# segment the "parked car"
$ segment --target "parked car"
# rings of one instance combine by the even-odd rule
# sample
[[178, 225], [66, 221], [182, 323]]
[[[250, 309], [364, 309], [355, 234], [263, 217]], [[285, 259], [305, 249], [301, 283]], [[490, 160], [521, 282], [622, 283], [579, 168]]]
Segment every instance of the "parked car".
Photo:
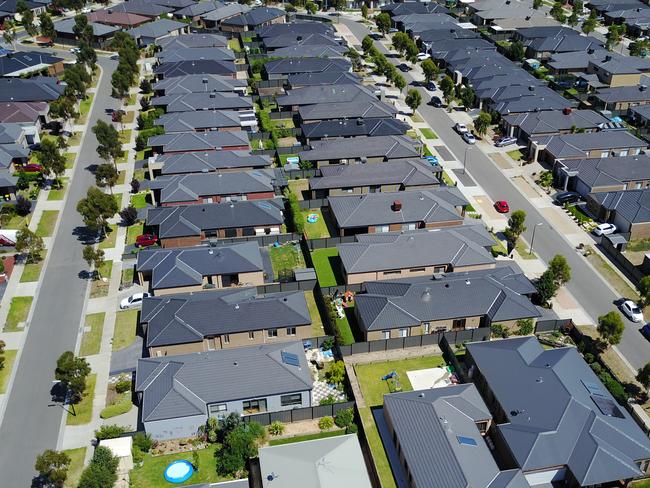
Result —
[[426, 155], [428, 156], [424, 156], [424, 160], [425, 158], [431, 165], [435, 166], [439, 164], [438, 158], [436, 156], [430, 155]]
[[83, 14], [87, 14], [92, 12], [92, 9], [88, 7], [84, 7], [86, 8], [81, 9], [81, 13]]
[[80, 49], [76, 47], [74, 47], [69, 49], [69, 52], [73, 54], [76, 54], [80, 52]]
[[152, 246], [158, 243], [158, 236], [151, 234], [143, 234], [136, 237], [135, 246], [138, 247], [147, 247]]
[[442, 107], [442, 101], [438, 96], [434, 96], [431, 98], [431, 102], [430, 102], [432, 106], [438, 108]]
[[420, 53], [419, 53], [417, 57], [418, 61], [422, 61], [426, 59], [428, 59], [432, 56], [428, 53], [424, 52]]
[[646, 339], [650, 340], [650, 323], [649, 323], [645, 325], [640, 330], [642, 334], [643, 335], [647, 338]]
[[407, 72], [410, 71], [410, 67], [404, 63], [402, 63], [396, 66], [397, 68], [398, 69], [403, 72]]
[[42, 172], [43, 170], [43, 166], [39, 164], [31, 163], [32, 164], [27, 164], [22, 166], [18, 166], [16, 169], [17, 172]]
[[508, 202], [504, 200], [499, 200], [501, 201], [497, 201], [494, 203], [494, 207], [498, 213], [507, 213], [510, 211]]
[[630, 300], [625, 300], [620, 307], [621, 311], [632, 321], [636, 323], [644, 321], [643, 314], [641, 310], [637, 305], [637, 304]]
[[476, 139], [474, 135], [470, 132], [469, 131], [462, 133], [461, 136], [464, 141], [469, 144], [474, 144], [476, 143]]
[[465, 124], [460, 123], [456, 123], [454, 126], [454, 129], [457, 133], [462, 134], [468, 132], [468, 130]]
[[573, 203], [580, 201], [581, 197], [577, 192], [567, 191], [569, 192], [564, 192], [556, 194], [554, 200], [560, 205], [568, 204]]
[[400, 31], [396, 28], [390, 28], [388, 31], [388, 33], [395, 33]]
[[[430, 82], [426, 84], [425, 83], [425, 88], [430, 91], [434, 91], [436, 90], [436, 86], [434, 82]], [[437, 96], [436, 98], [438, 98]]]
[[594, 228], [593, 233], [597, 236], [609, 235], [615, 233], [617, 229], [615, 225], [610, 223], [604, 223], [600, 224]]
[[144, 298], [149, 298], [150, 294], [146, 292], [137, 293], [123, 299], [120, 303], [120, 309], [127, 309], [134, 308], [141, 305]]
[[498, 147], [503, 147], [515, 144], [517, 143], [517, 138], [513, 137], [501, 137], [495, 142], [495, 146]]

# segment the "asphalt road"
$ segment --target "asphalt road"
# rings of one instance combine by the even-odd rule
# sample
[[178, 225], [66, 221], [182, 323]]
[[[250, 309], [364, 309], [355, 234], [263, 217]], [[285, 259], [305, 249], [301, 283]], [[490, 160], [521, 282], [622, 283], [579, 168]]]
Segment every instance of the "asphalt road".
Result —
[[[549, 221], [543, 216], [482, 151], [475, 147], [468, 153], [467, 172], [485, 191], [492, 200], [508, 200], [511, 209], [523, 209], [527, 215], [527, 230], [523, 235], [530, 243], [534, 226], [541, 221], [544, 225], [537, 229], [534, 243], [535, 253], [547, 263], [555, 254], [561, 254], [566, 257], [572, 269], [572, 279], [566, 287], [596, 323], [596, 318], [616, 308], [615, 302], [621, 299], [564, 237], [557, 232]], [[417, 110], [434, 131], [445, 143], [457, 160], [462, 161], [468, 146], [452, 128], [454, 123], [445, 110], [422, 104]], [[650, 359], [650, 344], [640, 333], [640, 324], [636, 324], [624, 318], [626, 327], [621, 343], [617, 346], [620, 352], [635, 369], [647, 363]], [[340, 22], [345, 24], [360, 41], [369, 32], [364, 25], [349, 19], [341, 18]], [[429, 100], [431, 95], [422, 88], [417, 88], [421, 93], [423, 101]], [[407, 82], [413, 81], [408, 73], [403, 73]], [[376, 46], [383, 52], [387, 52], [383, 46], [376, 42]], [[395, 64], [401, 63], [398, 59], [389, 58]]]
[[[76, 210], [76, 204], [85, 194], [88, 187], [94, 185], [94, 177], [87, 169], [88, 165], [100, 163], [96, 152], [97, 140], [89, 129], [85, 134], [53, 245], [49, 253], [49, 261], [45, 270], [12, 388], [8, 398], [3, 421], [0, 427], [0, 472], [2, 476], [1, 486], [12, 487], [29, 487], [35, 474], [34, 465], [36, 456], [47, 448], [56, 449], [64, 412], [60, 405], [51, 406], [50, 390], [52, 386], [56, 361], [62, 352], [75, 349], [89, 281], [80, 278], [80, 272], [88, 268], [82, 258], [82, 243], [77, 236], [84, 225]], [[117, 108], [119, 102], [110, 97], [110, 79], [117, 62], [101, 57], [98, 61], [103, 70], [103, 75], [97, 91], [88, 127], [92, 127], [101, 116], [105, 118], [104, 109], [108, 107]]]

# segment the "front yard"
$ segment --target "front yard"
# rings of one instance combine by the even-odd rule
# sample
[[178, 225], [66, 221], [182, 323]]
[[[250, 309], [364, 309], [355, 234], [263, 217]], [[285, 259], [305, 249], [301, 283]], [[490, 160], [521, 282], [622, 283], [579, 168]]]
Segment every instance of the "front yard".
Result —
[[136, 224], [128, 227], [127, 232], [126, 245], [134, 244], [138, 236], [143, 234], [143, 230], [144, 226], [143, 224]]
[[58, 217], [59, 211], [53, 210], [44, 210], [41, 217], [36, 230], [36, 234], [41, 237], [48, 237], [52, 236]]
[[11, 299], [10, 306], [4, 329], [5, 332], [14, 332], [19, 330], [18, 325], [22, 322], [26, 321], [30, 310], [33, 299], [33, 296], [16, 296]]
[[117, 351], [125, 348], [132, 344], [136, 336], [138, 315], [139, 311], [135, 309], [131, 310], [123, 311], [117, 313], [116, 316], [113, 340], [112, 345], [112, 350]]
[[68, 405], [65, 406], [68, 411], [67, 420], [67, 425], [82, 425], [90, 422], [92, 418], [92, 407], [94, 396], [97, 374], [90, 374], [87, 379], [86, 386], [83, 396], [80, 402], [74, 405], [74, 411], [76, 415], [73, 415], [73, 405]]
[[107, 249], [115, 247], [116, 243], [117, 232], [118, 226], [115, 224], [109, 224], [109, 228], [106, 231], [106, 237], [99, 244], [99, 249]]
[[88, 330], [84, 330], [79, 355], [82, 356], [88, 356], [100, 353], [101, 340], [105, 316], [104, 312], [90, 314], [85, 316], [85, 326]]
[[312, 251], [311, 255], [313, 263], [317, 276], [319, 285], [323, 287], [337, 286], [337, 281], [336, 276], [332, 267], [332, 262], [334, 258], [338, 258], [338, 250], [335, 248], [326, 248], [324, 249], [319, 249]]
[[[106, 261], [104, 261], [98, 271], [99, 275], [98, 279], [93, 279], [91, 285], [90, 298], [95, 298], [107, 296], [108, 294], [110, 283], [110, 278], [112, 270], [112, 263], [111, 259]], [[105, 277], [106, 281], [103, 281]]]
[[5, 362], [4, 363], [4, 368], [0, 370], [0, 394], [5, 394], [14, 363], [16, 358], [17, 350], [5, 350], [4, 353]]
[[45, 256], [47, 251], [45, 249], [41, 254], [39, 261], [35, 263], [31, 263], [25, 264], [23, 271], [20, 278], [21, 283], [38, 281], [44, 264]]
[[432, 129], [428, 128], [423, 128], [419, 130], [422, 133], [423, 137], [427, 139], [434, 140], [438, 138], [437, 136]]
[[80, 479], [83, 470], [86, 451], [86, 447], [66, 450], [64, 452], [70, 457], [71, 461], [68, 471], [67, 477], [64, 484], [64, 488], [76, 488]]

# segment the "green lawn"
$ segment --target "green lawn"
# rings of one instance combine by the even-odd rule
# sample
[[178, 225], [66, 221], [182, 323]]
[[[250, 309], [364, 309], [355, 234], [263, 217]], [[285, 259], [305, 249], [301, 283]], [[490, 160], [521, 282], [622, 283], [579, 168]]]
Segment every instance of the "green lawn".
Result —
[[132, 129], [126, 129], [124, 130], [119, 132], [119, 138], [121, 143], [124, 144], [128, 143], [131, 139]]
[[143, 229], [144, 225], [142, 224], [136, 224], [128, 227], [127, 232], [126, 243], [127, 245], [134, 244], [137, 237], [143, 233]]
[[507, 152], [507, 153], [510, 157], [516, 161], [520, 161], [523, 157], [523, 156], [522, 152], [518, 149], [510, 151]]
[[315, 300], [314, 293], [311, 291], [307, 291], [304, 293], [311, 319], [312, 333], [313, 337], [319, 337], [325, 335], [324, 327], [323, 326], [321, 317]]
[[116, 183], [116, 185], [120, 185], [125, 183], [126, 173], [125, 169], [121, 171], [119, 171], [118, 175], [118, 179]]
[[402, 387], [402, 391], [411, 391], [412, 387], [407, 376], [406, 372], [409, 371], [445, 366], [445, 362], [442, 356], [427, 356], [394, 361], [379, 362], [355, 365], [355, 371], [366, 405], [370, 407], [383, 405], [383, 396], [389, 393], [388, 382], [381, 379], [385, 375], [393, 371], [397, 372], [399, 376], [399, 381]]
[[58, 217], [59, 211], [53, 210], [44, 210], [41, 217], [36, 230], [36, 234], [41, 237], [48, 237], [52, 235], [54, 231]]
[[593, 219], [578, 205], [569, 205], [564, 208], [568, 211], [568, 213], [571, 215], [577, 220], [579, 224], [584, 224], [593, 222]]
[[292, 270], [296, 268], [304, 268], [305, 266], [304, 258], [301, 250], [299, 244], [288, 243], [279, 247], [269, 246], [269, 256], [271, 260], [274, 273], [276, 278], [278, 277], [281, 270]]
[[75, 488], [77, 485], [84, 467], [84, 461], [87, 447], [80, 447], [82, 448], [71, 449], [63, 451], [70, 457], [71, 461], [68, 471], [67, 477], [64, 484], [64, 488]]
[[392, 472], [391, 468], [378, 431], [373, 418], [371, 409], [367, 407], [359, 408], [359, 412], [365, 434], [378, 475], [380, 479], [381, 488], [396, 488], [396, 484]]
[[111, 260], [106, 260], [102, 265], [98, 271], [101, 277], [107, 278], [107, 281], [105, 282], [100, 278], [92, 281], [91, 285], [90, 298], [94, 298], [103, 297], [108, 295], [112, 265], [113, 264]]
[[420, 115], [415, 112], [414, 113], [411, 117], [412, 121], [416, 123], [419, 123], [424, 122], [424, 121]]
[[122, 205], [123, 193], [114, 193], [113, 196], [116, 202], [118, 210], [122, 208]]
[[103, 328], [105, 317], [105, 312], [89, 314], [85, 316], [85, 327], [89, 327], [90, 331], [84, 331], [82, 338], [79, 355], [82, 356], [88, 356], [98, 354], [100, 350]]
[[354, 335], [348, 319], [346, 314], [342, 319], [337, 316], [336, 321], [336, 326], [339, 331], [341, 340], [343, 345], [349, 345], [355, 343]]
[[68, 186], [68, 178], [61, 178], [61, 188], [52, 188], [49, 192], [47, 198], [48, 201], [58, 201], [63, 200], [66, 191]]
[[89, 423], [92, 418], [92, 407], [95, 391], [95, 387], [97, 378], [97, 374], [90, 374], [87, 379], [85, 391], [80, 402], [74, 405], [74, 411], [76, 415], [72, 415], [72, 405], [66, 405], [68, 411], [67, 422], [66, 420], [67, 425], [81, 425]]
[[156, 488], [193, 485], [203, 483], [213, 483], [226, 480], [216, 473], [216, 467], [214, 455], [217, 445], [212, 445], [205, 449], [198, 450], [200, 469], [193, 474], [185, 483], [179, 484], [174, 484], [167, 482], [164, 478], [163, 473], [168, 464], [176, 460], [183, 459], [192, 461], [192, 455], [190, 452], [167, 455], [155, 456], [148, 454], [144, 455], [144, 460], [142, 466], [137, 466], [130, 472], [131, 486], [139, 488]]
[[26, 321], [33, 300], [33, 296], [16, 296], [11, 299], [10, 305], [4, 329], [5, 332], [13, 332], [23, 329], [18, 329], [18, 324], [22, 322]]
[[423, 155], [426, 156], [431, 156], [433, 155], [430, 150], [426, 144], [424, 144], [423, 149]]
[[227, 45], [229, 49], [236, 52], [241, 50], [241, 47], [239, 39], [235, 38], [229, 39]]
[[[327, 227], [327, 225], [320, 210], [321, 209], [310, 209], [303, 212], [304, 229], [308, 239], [323, 238], [331, 237]], [[313, 223], [308, 222], [307, 217], [311, 214], [318, 214], [318, 219]]]
[[529, 253], [530, 247], [519, 240], [518, 239], [515, 249], [520, 256], [521, 257], [525, 260], [533, 260], [537, 258], [537, 257], [533, 251], [533, 253]]
[[135, 112], [133, 111], [127, 111], [122, 120], [123, 123], [132, 123], [135, 119]]
[[450, 186], [455, 186], [455, 182], [449, 176], [446, 171], [443, 171], [442, 174], [442, 178], [445, 185]]
[[22, 273], [20, 279], [20, 283], [33, 282], [38, 281], [42, 270], [45, 258], [46, 251], [42, 251], [41, 258], [37, 263], [30, 263], [25, 265]]
[[423, 128], [419, 130], [425, 138], [428, 139], [436, 139], [438, 138], [434, 131], [429, 128]]
[[113, 340], [112, 346], [112, 350], [115, 351], [125, 348], [133, 343], [136, 337], [138, 310], [135, 309], [131, 310], [117, 312], [116, 317]]
[[646, 238], [647, 239], [639, 239], [630, 241], [627, 245], [626, 249], [629, 251], [639, 252], [640, 251], [650, 251], [650, 239]]
[[6, 393], [6, 390], [15, 360], [17, 352], [17, 350], [5, 350], [4, 353], [5, 360], [4, 364], [4, 368], [0, 372], [0, 394]]
[[287, 159], [291, 157], [296, 157], [299, 155], [295, 154], [280, 154], [279, 157], [280, 162], [281, 166], [283, 166], [287, 163]]
[[130, 94], [128, 98], [125, 101], [125, 105], [134, 105], [136, 102], [137, 101], [136, 94]]
[[131, 195], [131, 200], [130, 200], [132, 207], [133, 205], [136, 209], [145, 208], [147, 207], [147, 201], [146, 199], [148, 192], [143, 192], [133, 195]]
[[630, 485], [631, 487], [632, 488], [650, 488], [650, 480], [642, 480], [640, 481], [634, 482]]
[[26, 216], [20, 216], [15, 214], [8, 218], [7, 219], [8, 215], [2, 215], [1, 223], [4, 228], [13, 229], [20, 229], [25, 226], [28, 226], [30, 222], [32, 213]]
[[101, 249], [107, 249], [115, 247], [116, 243], [117, 232], [118, 226], [115, 224], [110, 224], [108, 229], [107, 234], [103, 241], [100, 242], [99, 247]]
[[65, 152], [64, 156], [66, 160], [66, 166], [65, 164], [66, 169], [68, 169], [73, 168], [76, 157], [76, 153]]
[[79, 111], [79, 118], [75, 120], [76, 124], [86, 124], [87, 116], [90, 111], [91, 106], [94, 98], [94, 94], [90, 92], [85, 99], [80, 102]]
[[316, 271], [319, 284], [322, 287], [336, 286], [337, 282], [336, 277], [330, 263], [330, 258], [338, 256], [338, 250], [335, 248], [327, 248], [323, 249], [319, 249], [312, 251], [311, 255], [315, 270]]
[[121, 156], [120, 156], [115, 159], [115, 164], [120, 164], [127, 163], [128, 161], [128, 157], [129, 153], [127, 150], [123, 150]]
[[77, 146], [81, 143], [82, 133], [80, 132], [74, 132], [71, 137], [67, 140], [69, 146], [74, 147], [72, 146]]
[[103, 419], [107, 419], [115, 417], [126, 413], [130, 411], [133, 405], [131, 399], [131, 392], [130, 390], [126, 392], [119, 394], [114, 403], [105, 407], [100, 413], [100, 417]]
[[134, 267], [132, 266], [127, 268], [122, 269], [121, 283], [124, 284], [133, 283], [134, 275]]
[[339, 430], [329, 431], [306, 435], [292, 437], [279, 439], [273, 439], [269, 441], [269, 445], [272, 446], [282, 445], [306, 441], [332, 437], [340, 436], [345, 434], [345, 429], [341, 429]]

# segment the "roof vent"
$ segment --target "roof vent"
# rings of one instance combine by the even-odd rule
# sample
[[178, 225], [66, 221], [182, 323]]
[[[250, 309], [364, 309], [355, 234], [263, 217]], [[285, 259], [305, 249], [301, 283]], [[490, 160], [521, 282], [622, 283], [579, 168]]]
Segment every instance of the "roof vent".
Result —
[[236, 310], [239, 310], [240, 306], [239, 308], [239, 304], [236, 304], [235, 307]]
[[272, 481], [277, 478], [277, 475], [273, 472], [266, 476], [267, 481]]
[[543, 379], [542, 377], [538, 377], [536, 380], [537, 383], [543, 383]]
[[450, 286], [449, 283], [445, 283], [444, 287], [447, 288], [451, 287]]
[[430, 288], [427, 287], [421, 296], [422, 301], [423, 301], [427, 302], [431, 300], [431, 297]]
[[528, 21], [532, 18], [530, 16], [526, 16], [525, 19], [527, 21]]
[[607, 62], [612, 60], [612, 57], [610, 55], [606, 55], [604, 61]]
[[213, 253], [214, 253], [211, 247], [208, 252], [211, 256]]
[[589, 48], [587, 51], [588, 54], [594, 54], [594, 52], [595, 52], [593, 48]]
[[208, 83], [208, 79], [204, 77], [203, 79], [202, 77], [202, 83], [206, 84]]
[[398, 212], [402, 210], [402, 203], [400, 200], [396, 200], [392, 203], [391, 208], [394, 212]]
[[646, 86], [648, 85], [640, 85], [639, 87], [639, 91], [646, 91], [648, 87]]
[[357, 125], [364, 125], [365, 123], [363, 119], [362, 118], [358, 118], [360, 119], [357, 119]]
[[471, 283], [472, 282], [468, 279], [466, 279], [465, 282], [466, 285], [470, 285]]
[[564, 115], [568, 115], [572, 113], [572, 108], [570, 107], [565, 107], [562, 112], [563, 112]]
[[529, 91], [535, 91], [535, 87], [534, 85], [530, 85], [528, 88]]
[[424, 398], [425, 396], [424, 392], [420, 392], [418, 395], [419, 398]]
[[237, 362], [233, 362], [233, 366], [238, 366], [238, 363]]
[[216, 94], [214, 93], [210, 93], [209, 97], [213, 99], [216, 98]]

